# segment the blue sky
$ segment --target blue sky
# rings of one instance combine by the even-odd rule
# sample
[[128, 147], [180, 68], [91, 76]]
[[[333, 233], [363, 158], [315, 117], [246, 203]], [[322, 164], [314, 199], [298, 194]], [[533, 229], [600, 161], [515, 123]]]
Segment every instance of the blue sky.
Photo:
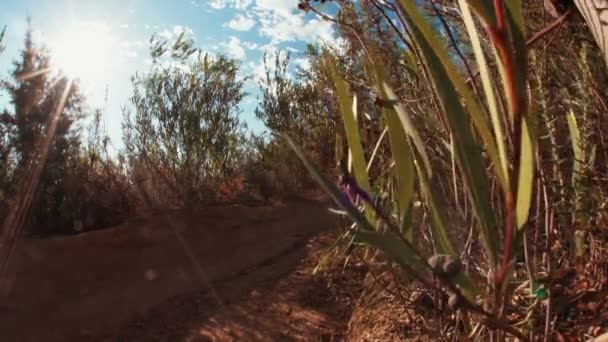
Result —
[[[16, 59], [23, 43], [27, 15], [31, 16], [36, 39], [46, 43], [56, 50], [61, 50], [65, 44], [60, 37], [73, 36], [85, 27], [95, 27], [104, 32], [100, 39], [106, 51], [99, 51], [105, 56], [100, 64], [104, 65], [91, 80], [83, 80], [89, 104], [93, 107], [105, 107], [105, 124], [114, 143], [120, 147], [121, 125], [121, 107], [127, 105], [130, 94], [130, 78], [136, 71], [143, 72], [149, 68], [148, 41], [153, 33], [170, 39], [183, 32], [192, 37], [199, 48], [212, 54], [220, 53], [242, 60], [242, 75], [260, 76], [263, 71], [262, 57], [265, 51], [272, 53], [277, 50], [292, 51], [292, 65], [307, 66], [299, 54], [308, 42], [322, 42], [336, 44], [334, 28], [330, 23], [320, 20], [311, 14], [305, 14], [297, 9], [297, 0], [166, 0], [162, 1], [126, 0], [59, 0], [53, 1], [31, 0], [3, 0], [0, 6], [0, 26], [7, 25], [6, 50], [0, 57], [0, 77], [8, 77], [12, 60]], [[250, 81], [245, 88], [251, 94], [241, 105], [242, 117], [254, 132], [263, 131], [263, 125], [255, 119], [254, 112], [256, 101], [256, 81]], [[6, 94], [0, 94], [0, 107], [7, 106]], [[104, 100], [107, 88], [107, 102]]]

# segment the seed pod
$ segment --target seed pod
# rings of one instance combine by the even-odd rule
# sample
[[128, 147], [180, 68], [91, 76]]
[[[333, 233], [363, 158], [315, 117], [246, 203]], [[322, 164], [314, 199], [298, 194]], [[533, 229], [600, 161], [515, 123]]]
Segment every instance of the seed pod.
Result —
[[433, 272], [439, 275], [443, 273], [443, 265], [445, 261], [445, 256], [443, 255], [433, 255], [427, 261]]
[[430, 312], [436, 308], [435, 302], [431, 296], [425, 291], [416, 290], [410, 295], [409, 299], [414, 306], [414, 310], [419, 313]]
[[451, 256], [448, 256], [444, 262], [442, 266], [442, 270], [444, 275], [448, 277], [453, 277], [457, 275], [460, 271], [462, 267], [462, 264], [459, 258]]
[[461, 303], [460, 302], [460, 296], [454, 293], [451, 293], [448, 299], [448, 306], [451, 310], [455, 311], [455, 310], [459, 309]]

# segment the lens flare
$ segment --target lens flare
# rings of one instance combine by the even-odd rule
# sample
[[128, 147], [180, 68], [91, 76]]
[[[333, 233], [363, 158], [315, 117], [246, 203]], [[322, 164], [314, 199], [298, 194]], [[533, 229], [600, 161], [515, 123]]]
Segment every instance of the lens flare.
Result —
[[67, 77], [73, 79], [77, 79], [86, 84], [95, 84], [101, 82], [106, 82], [111, 74], [113, 67], [112, 63], [116, 42], [109, 29], [105, 24], [89, 23], [88, 24], [76, 25], [67, 29], [62, 30], [54, 37], [50, 38], [49, 45], [52, 56], [52, 64], [58, 71]]

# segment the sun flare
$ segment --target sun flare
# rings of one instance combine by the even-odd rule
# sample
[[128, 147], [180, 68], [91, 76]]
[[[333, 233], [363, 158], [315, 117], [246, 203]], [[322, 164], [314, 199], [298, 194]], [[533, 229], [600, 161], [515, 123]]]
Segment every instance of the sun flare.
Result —
[[106, 82], [113, 68], [113, 51], [115, 47], [115, 40], [107, 26], [102, 24], [78, 25], [59, 31], [57, 35], [50, 40], [50, 47], [52, 54], [52, 64], [57, 71], [72, 79], [77, 79], [84, 83], [95, 84], [101, 82]]

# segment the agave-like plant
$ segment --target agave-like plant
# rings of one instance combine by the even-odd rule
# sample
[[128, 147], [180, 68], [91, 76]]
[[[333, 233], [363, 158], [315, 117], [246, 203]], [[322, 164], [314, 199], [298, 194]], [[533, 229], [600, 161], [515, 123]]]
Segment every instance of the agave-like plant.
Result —
[[[394, 18], [407, 28], [411, 42], [403, 53], [411, 56], [409, 68], [420, 71], [428, 81], [440, 108], [440, 119], [451, 136], [450, 150], [457, 166], [455, 173], [464, 187], [485, 252], [485, 281], [481, 281], [460, 269], [459, 251], [450, 237], [448, 226], [450, 208], [446, 204], [437, 186], [439, 174], [434, 171], [425, 145], [407, 107], [403, 105], [390, 84], [387, 72], [373, 47], [367, 46], [365, 50], [368, 74], [373, 75], [375, 89], [388, 134], [393, 165], [391, 173], [395, 183], [394, 204], [388, 210], [378, 205], [371, 191], [375, 180], [370, 179], [357, 121], [357, 98], [350, 91], [347, 83], [330, 57], [325, 59], [334, 81], [350, 156], [353, 177], [348, 181], [360, 200], [353, 201], [309, 162], [299, 147], [287, 136], [287, 140], [315, 178], [354, 222], [351, 232], [356, 240], [379, 248], [400, 265], [409, 275], [428, 287], [444, 289], [450, 296], [450, 306], [467, 311], [491, 328], [505, 331], [523, 340], [524, 332], [504, 320], [504, 310], [510, 295], [507, 284], [512, 273], [517, 247], [527, 222], [531, 204], [536, 165], [535, 152], [537, 143], [536, 118], [530, 108], [528, 81], [527, 52], [521, 0], [459, 0], [458, 4], [479, 72], [484, 96], [475, 96], [466, 75], [461, 72], [434, 25], [416, 0], [397, 0]], [[432, 229], [436, 251], [423, 250], [417, 242], [410, 218], [415, 189], [419, 189]], [[499, 73], [491, 72], [476, 19], [485, 31]], [[502, 199], [500, 209], [492, 208], [491, 194], [494, 181], [498, 184]], [[507, 105], [501, 106], [500, 99]]]

